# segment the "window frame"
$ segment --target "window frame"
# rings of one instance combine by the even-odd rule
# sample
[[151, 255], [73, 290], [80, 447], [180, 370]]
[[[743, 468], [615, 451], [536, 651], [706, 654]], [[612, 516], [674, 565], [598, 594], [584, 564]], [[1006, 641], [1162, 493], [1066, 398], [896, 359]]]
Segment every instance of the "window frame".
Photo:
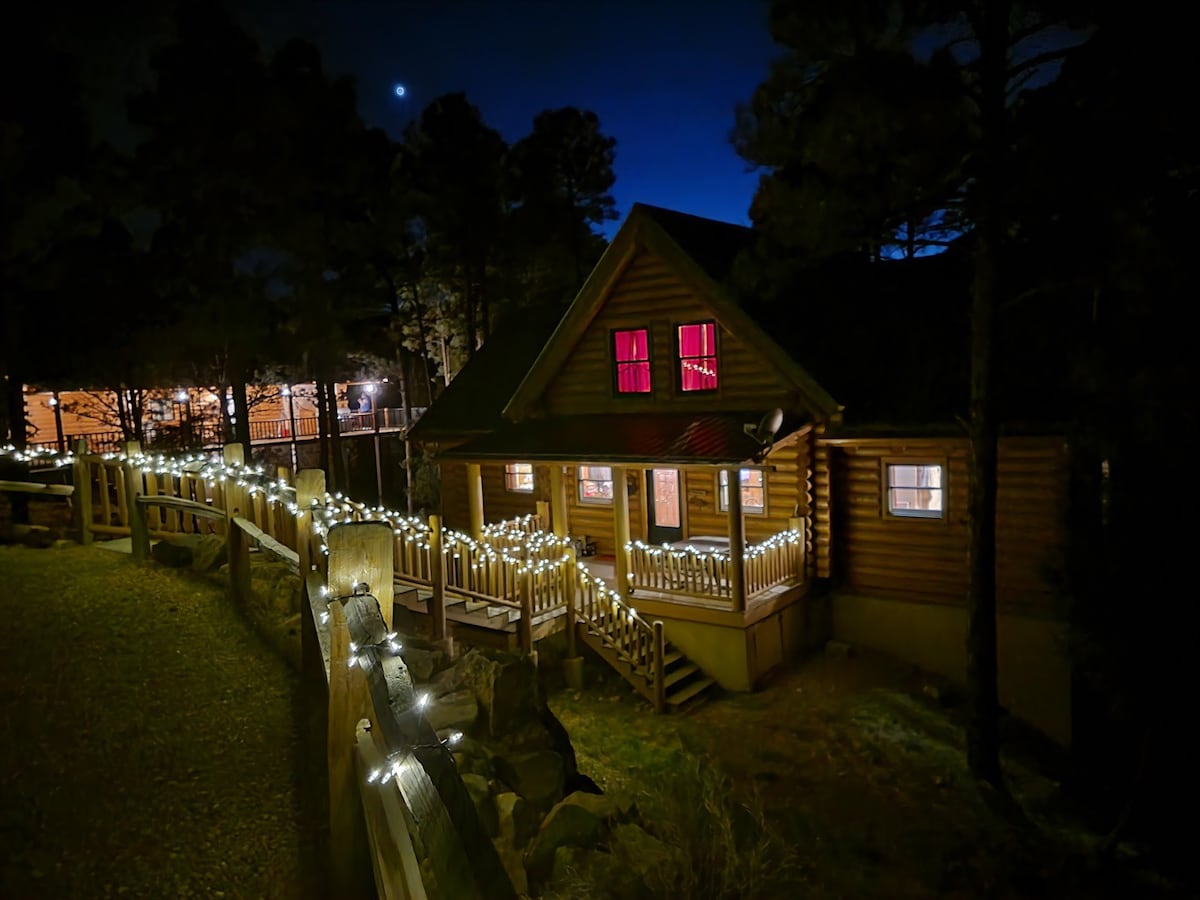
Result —
[[[611, 506], [613, 502], [612, 492], [616, 490], [611, 465], [606, 466], [582, 464], [576, 467], [577, 499], [580, 504], [592, 505]], [[585, 481], [596, 483], [604, 483], [605, 479], [586, 478], [582, 477], [583, 470], [600, 469], [608, 469], [609, 475], [607, 480], [610, 485], [610, 496], [606, 498], [602, 497], [585, 497], [583, 489]]]
[[[609, 329], [609, 352], [611, 363], [611, 388], [613, 396], [618, 398], [641, 397], [651, 397], [655, 394], [654, 385], [654, 351], [652, 330], [649, 325], [641, 326], [622, 327]], [[646, 336], [646, 360], [618, 361], [616, 343], [618, 334], [642, 331]], [[649, 388], [645, 391], [620, 391], [619, 365], [623, 364], [643, 363], [647, 365]]]
[[[532, 463], [505, 463], [504, 470], [504, 483], [506, 492], [526, 494], [531, 494], [535, 492], [535, 470]], [[519, 466], [528, 468], [529, 488], [514, 487], [515, 479], [519, 479], [527, 473], [523, 472], [510, 471]]]
[[[717, 394], [721, 390], [722, 382], [721, 374], [720, 329], [716, 318], [684, 321], [674, 323], [672, 327], [673, 334], [674, 376], [676, 392], [681, 395], [688, 396]], [[716, 386], [711, 388], [684, 390], [683, 385], [683, 364], [686, 359], [707, 359], [711, 357], [699, 356], [683, 357], [679, 331], [681, 327], [710, 324], [713, 328], [713, 341], [712, 358], [716, 367]]]
[[[767, 515], [768, 499], [768, 487], [767, 474], [765, 469], [754, 467], [744, 467], [739, 470], [739, 487], [741, 487], [740, 473], [744, 471], [749, 472], [757, 472], [761, 473], [762, 507], [747, 507], [743, 496], [742, 510], [744, 515]], [[728, 493], [727, 495], [728, 484], [722, 484], [722, 476], [729, 473], [725, 470], [719, 470], [716, 474], [716, 486], [717, 508], [718, 512], [728, 512]]]
[[[892, 457], [881, 458], [881, 516], [888, 521], [942, 523], [948, 522], [950, 509], [949, 468], [947, 459], [935, 457]], [[897, 512], [892, 509], [890, 471], [891, 466], [914, 466], [937, 467], [941, 470], [941, 488], [932, 488], [927, 490], [940, 490], [942, 495], [942, 509], [936, 514], [928, 514], [930, 511], [906, 512]]]

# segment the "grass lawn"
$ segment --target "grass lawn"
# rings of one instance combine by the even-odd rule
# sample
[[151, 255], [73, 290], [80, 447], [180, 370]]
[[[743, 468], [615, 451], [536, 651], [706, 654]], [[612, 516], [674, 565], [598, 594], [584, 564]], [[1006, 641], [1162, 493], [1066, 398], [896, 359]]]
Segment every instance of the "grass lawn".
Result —
[[296, 722], [297, 680], [293, 671], [232, 608], [218, 583], [152, 565], [136, 566], [130, 557], [97, 547], [66, 546], [42, 549], [0, 545], [0, 591], [6, 622], [0, 633], [0, 898], [200, 897], [299, 898], [320, 896], [321, 875], [315, 843], [319, 828], [303, 798], [301, 747]]
[[796, 853], [797, 869], [787, 896], [818, 898], [978, 898], [1193, 897], [1131, 861], [1095, 863], [1086, 850], [1096, 841], [1066, 813], [1057, 784], [1026, 757], [1005, 757], [1007, 777], [1031, 824], [1018, 828], [985, 800], [967, 772], [960, 727], [953, 715], [923, 692], [926, 682], [915, 672], [879, 657], [860, 655], [850, 658], [818, 657], [784, 672], [758, 694], [720, 696], [686, 715], [658, 716], [598, 659], [587, 660], [589, 684], [581, 693], [551, 686], [550, 704], [571, 734], [581, 768], [603, 788], [633, 794], [652, 830], [656, 816], [674, 816], [659, 787], [690, 766], [712, 767], [727, 777], [734, 802], [761, 809], [767, 821]]

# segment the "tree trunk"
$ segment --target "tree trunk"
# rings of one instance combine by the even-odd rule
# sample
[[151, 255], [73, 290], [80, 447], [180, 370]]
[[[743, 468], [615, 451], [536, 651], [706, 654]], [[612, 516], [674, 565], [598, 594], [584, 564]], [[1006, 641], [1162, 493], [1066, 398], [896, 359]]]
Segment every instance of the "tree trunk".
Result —
[[[9, 438], [13, 446], [19, 451], [27, 449], [27, 432], [23, 378], [10, 369], [6, 378], [5, 403], [10, 433]], [[12, 523], [17, 524], [29, 524], [29, 495], [17, 492], [9, 494]], [[18, 481], [27, 480], [28, 464], [10, 463], [0, 455], [0, 468], [11, 469], [12, 474], [6, 476]]]
[[971, 314], [970, 440], [968, 527], [968, 595], [967, 682], [970, 706], [966, 735], [968, 763], [973, 776], [1004, 790], [999, 754], [996, 575], [997, 429], [993, 399], [992, 370], [995, 307], [999, 285], [1001, 243], [1005, 232], [1001, 208], [1005, 122], [1006, 57], [1010, 3], [988, 2], [979, 35], [981, 51], [981, 129], [979, 158], [975, 272]]
[[232, 376], [231, 387], [234, 405], [233, 438], [234, 442], [242, 444], [244, 451], [244, 458], [247, 465], [251, 464], [252, 458], [249, 417], [249, 408], [247, 396], [247, 385], [243, 367], [239, 364], [235, 364], [232, 368]]
[[219, 385], [219, 400], [218, 404], [221, 428], [221, 437], [223, 443], [230, 443], [234, 440], [232, 419], [229, 411], [228, 402], [230, 390], [228, 385], [223, 383]]
[[121, 431], [123, 441], [129, 441], [135, 439], [130, 423], [130, 417], [128, 411], [127, 397], [124, 385], [120, 385], [116, 392], [118, 424]]
[[129, 390], [128, 409], [134, 437], [144, 448], [146, 446], [145, 427], [145, 413], [144, 391], [138, 387]]
[[326, 394], [329, 410], [330, 431], [329, 436], [330, 458], [330, 469], [334, 482], [339, 490], [347, 490], [348, 486], [345, 463], [343, 458], [338, 410], [336, 384], [332, 381], [326, 381]]
[[318, 379], [315, 383], [317, 410], [317, 429], [318, 435], [320, 467], [325, 470], [328, 486], [332, 490], [334, 486], [330, 466], [330, 455], [328, 431], [329, 424], [327, 400], [324, 382]]

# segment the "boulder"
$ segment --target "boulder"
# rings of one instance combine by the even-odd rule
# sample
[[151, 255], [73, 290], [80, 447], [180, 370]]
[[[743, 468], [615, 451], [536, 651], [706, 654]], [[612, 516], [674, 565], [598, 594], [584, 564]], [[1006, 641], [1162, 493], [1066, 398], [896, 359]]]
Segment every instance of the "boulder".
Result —
[[435, 730], [452, 729], [467, 733], [471, 731], [474, 726], [479, 713], [479, 708], [473, 693], [465, 689], [447, 695], [430, 702], [425, 711], [426, 718]]
[[496, 807], [492, 801], [488, 780], [483, 776], [475, 774], [462, 774], [461, 778], [470, 796], [481, 824], [489, 837], [496, 837], [499, 833], [499, 827], [497, 811]]
[[539, 824], [538, 816], [532, 805], [511, 790], [496, 795], [495, 802], [498, 818], [499, 835], [513, 847], [519, 849], [524, 848], [530, 839], [536, 834]]
[[576, 860], [580, 853], [579, 849], [571, 846], [561, 846], [555, 849], [551, 869], [550, 880], [555, 882], [563, 880], [576, 869]]
[[162, 565], [173, 568], [183, 568], [191, 565], [193, 555], [191, 548], [181, 543], [168, 539], [164, 539], [153, 544], [151, 548], [151, 558]]
[[465, 683], [473, 692], [483, 711], [488, 736], [495, 737], [510, 734], [539, 721], [543, 704], [538, 686], [536, 668], [528, 656], [512, 653], [500, 653], [489, 655], [473, 650], [464, 655], [455, 667]]
[[550, 810], [563, 796], [564, 780], [564, 766], [562, 757], [552, 751], [541, 750], [530, 753], [522, 753], [496, 757], [493, 762], [497, 776], [539, 813]]
[[151, 557], [163, 565], [175, 568], [189, 567], [198, 572], [209, 572], [217, 570], [225, 561], [225, 541], [219, 536], [207, 534], [176, 534], [161, 540], [152, 545]]
[[592, 848], [607, 838], [617, 811], [612, 802], [602, 795], [576, 792], [564, 799], [553, 808], [543, 821], [537, 834], [525, 855], [525, 865], [532, 879], [542, 881], [549, 877], [555, 864], [556, 852], [561, 847]]
[[529, 894], [528, 878], [520, 855], [511, 844], [502, 838], [495, 838], [492, 842], [503, 866], [518, 896], [525, 897]]
[[407, 640], [403, 655], [406, 664], [414, 680], [421, 683], [425, 683], [429, 681], [437, 667], [438, 657], [442, 655], [439, 651], [434, 651], [412, 647]]
[[461, 673], [457, 667], [450, 667], [436, 673], [429, 682], [428, 691], [434, 699], [461, 689], [465, 683]]

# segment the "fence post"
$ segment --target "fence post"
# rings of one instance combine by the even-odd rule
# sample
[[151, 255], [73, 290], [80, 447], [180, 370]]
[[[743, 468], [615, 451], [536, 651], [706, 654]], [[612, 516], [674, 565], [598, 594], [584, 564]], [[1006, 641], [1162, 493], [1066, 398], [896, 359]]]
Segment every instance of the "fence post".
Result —
[[[330, 659], [326, 750], [329, 796], [329, 814], [330, 886], [332, 896], [348, 898], [366, 896], [362, 882], [364, 874], [371, 870], [362, 858], [368, 845], [354, 757], [358, 723], [362, 718], [369, 718], [369, 699], [366, 682], [358, 666], [350, 667], [350, 632], [342, 602], [329, 602]], [[331, 546], [331, 569], [335, 553]]]
[[429, 540], [430, 554], [430, 574], [432, 585], [432, 595], [429, 605], [429, 613], [431, 620], [434, 641], [444, 641], [446, 637], [445, 594], [445, 577], [443, 553], [443, 539], [441, 517], [437, 515], [429, 515], [430, 536]]
[[313, 507], [314, 499], [318, 508], [323, 507], [325, 502], [325, 472], [320, 469], [301, 469], [296, 476], [297, 530], [297, 550], [299, 558], [300, 572], [302, 579], [314, 567], [313, 560], [315, 556], [312, 549]]
[[[239, 516], [247, 518], [247, 492], [232, 479], [227, 477], [224, 484], [224, 494], [226, 514], [226, 545], [229, 581], [229, 594], [236, 608], [245, 610], [250, 600], [251, 586], [249, 547], [249, 538], [236, 523], [235, 518]], [[240, 464], [244, 463], [244, 448], [240, 443], [226, 444], [223, 450], [223, 460], [226, 465]]]
[[573, 690], [580, 690], [583, 686], [582, 667], [583, 661], [577, 652], [577, 589], [579, 574], [574, 546], [569, 544], [565, 554], [563, 587], [566, 610], [566, 627], [567, 655], [563, 662], [564, 677], [568, 687]]
[[130, 532], [132, 557], [137, 561], [144, 561], [148, 559], [150, 551], [150, 544], [145, 509], [137, 500], [143, 493], [141, 470], [133, 464], [132, 459], [141, 453], [140, 442], [132, 441], [125, 444], [126, 459], [123, 465], [125, 488], [125, 498]]
[[528, 567], [521, 580], [519, 596], [520, 600], [520, 617], [518, 621], [518, 634], [520, 649], [526, 654], [531, 654], [533, 649], [532, 628], [533, 570]]
[[80, 438], [76, 440], [74, 450], [75, 458], [72, 469], [74, 490], [72, 499], [74, 523], [79, 536], [79, 542], [84, 545], [92, 543], [94, 534], [91, 529], [93, 512], [92, 503], [92, 485], [90, 467], [86, 457], [88, 450], [86, 439]]
[[538, 529], [544, 531], [548, 530], [551, 520], [551, 510], [550, 503], [542, 500], [538, 500], [535, 505], [538, 522]]
[[805, 582], [807, 562], [805, 550], [805, 519], [798, 517], [790, 517], [788, 521], [789, 529], [798, 531], [800, 536], [795, 551], [796, 555], [794, 569], [794, 575], [798, 582]]
[[658, 714], [664, 712], [666, 707], [664, 669], [665, 643], [663, 621], [657, 620], [653, 623], [654, 661], [653, 669], [654, 673], [655, 709]]
[[329, 564], [327, 583], [332, 598], [351, 596], [358, 585], [364, 584], [378, 602], [382, 618], [390, 631], [392, 625], [393, 586], [393, 532], [387, 524], [380, 522], [358, 522], [333, 526], [328, 534]]

